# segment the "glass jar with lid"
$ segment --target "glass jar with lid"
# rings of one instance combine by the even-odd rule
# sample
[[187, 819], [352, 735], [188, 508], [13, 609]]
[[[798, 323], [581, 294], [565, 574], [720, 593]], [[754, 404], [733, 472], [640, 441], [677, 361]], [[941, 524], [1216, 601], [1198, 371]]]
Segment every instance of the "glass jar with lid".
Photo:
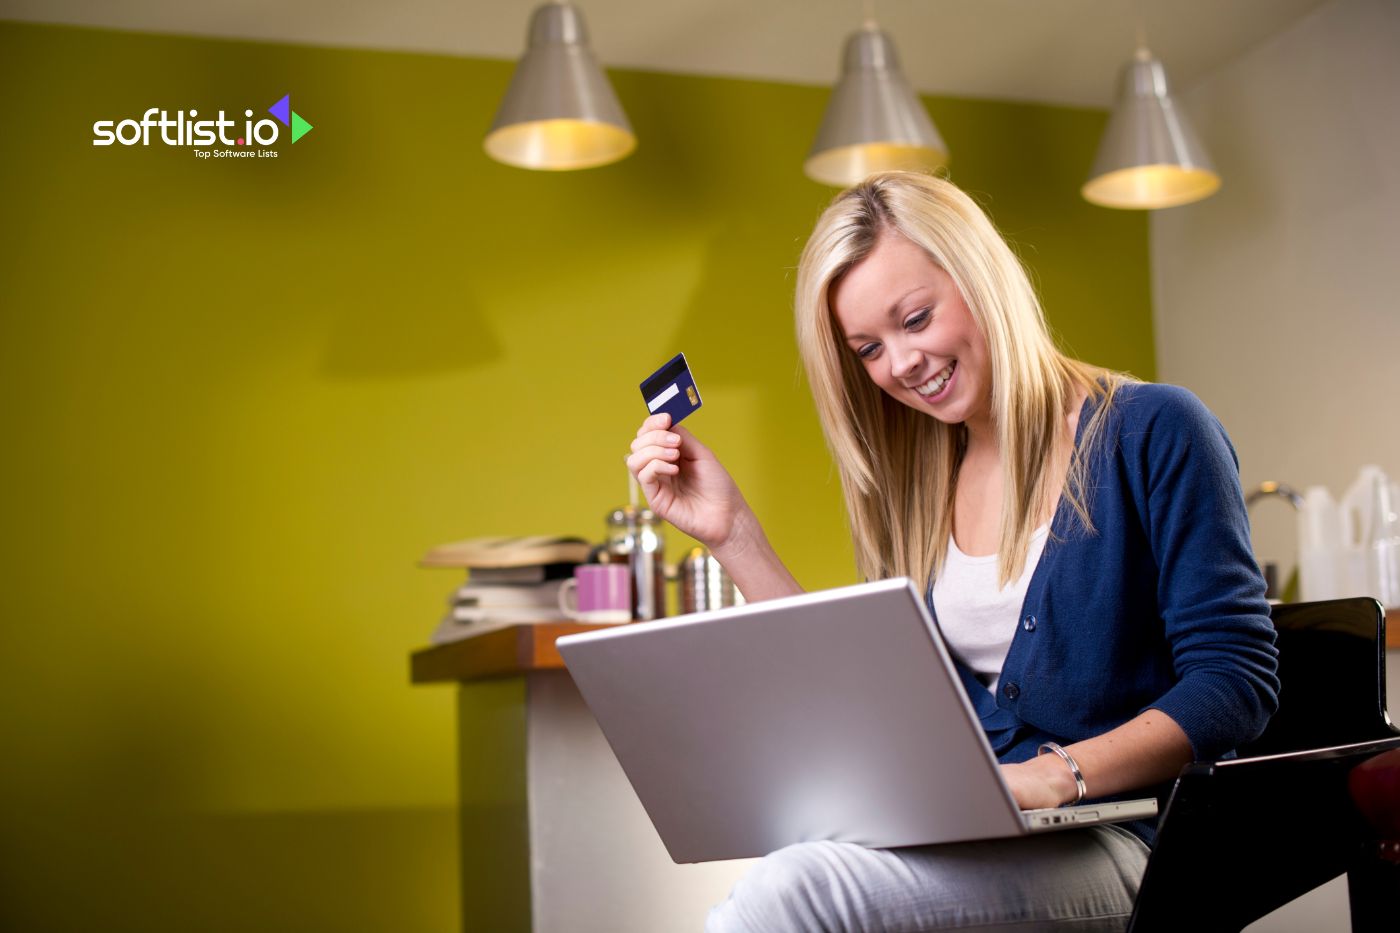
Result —
[[633, 590], [633, 619], [646, 620], [664, 617], [666, 613], [666, 598], [663, 523], [650, 509], [629, 506], [613, 510], [607, 517], [608, 538], [605, 548], [609, 561], [626, 562], [630, 565]]

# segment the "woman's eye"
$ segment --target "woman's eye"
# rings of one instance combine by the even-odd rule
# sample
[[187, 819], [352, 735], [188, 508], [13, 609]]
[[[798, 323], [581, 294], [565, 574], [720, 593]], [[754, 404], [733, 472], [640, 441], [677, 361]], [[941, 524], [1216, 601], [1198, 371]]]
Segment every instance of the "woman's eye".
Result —
[[907, 320], [905, 323], [906, 330], [916, 330], [924, 326], [929, 320], [931, 313], [930, 309], [925, 308], [921, 310]]
[[862, 346], [856, 350], [857, 356], [863, 360], [872, 358], [879, 349], [879, 344], [871, 343]]

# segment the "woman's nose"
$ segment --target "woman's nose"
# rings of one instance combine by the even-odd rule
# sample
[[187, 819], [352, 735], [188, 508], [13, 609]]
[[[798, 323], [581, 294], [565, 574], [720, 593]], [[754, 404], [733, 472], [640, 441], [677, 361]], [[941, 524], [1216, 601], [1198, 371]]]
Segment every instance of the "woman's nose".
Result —
[[892, 347], [889, 355], [890, 359], [891, 375], [894, 379], [902, 380], [916, 371], [921, 361], [921, 354], [914, 348], [896, 348]]

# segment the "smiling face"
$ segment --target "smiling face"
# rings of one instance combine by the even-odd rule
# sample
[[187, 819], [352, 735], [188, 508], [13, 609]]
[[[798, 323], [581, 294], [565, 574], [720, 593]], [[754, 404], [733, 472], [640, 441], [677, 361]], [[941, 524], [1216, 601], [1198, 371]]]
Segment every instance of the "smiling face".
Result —
[[948, 424], [964, 423], [974, 434], [992, 430], [991, 364], [986, 341], [953, 280], [923, 249], [895, 232], [881, 232], [872, 251], [843, 275], [829, 290], [829, 304], [848, 351], [854, 354], [874, 383], [895, 400]]

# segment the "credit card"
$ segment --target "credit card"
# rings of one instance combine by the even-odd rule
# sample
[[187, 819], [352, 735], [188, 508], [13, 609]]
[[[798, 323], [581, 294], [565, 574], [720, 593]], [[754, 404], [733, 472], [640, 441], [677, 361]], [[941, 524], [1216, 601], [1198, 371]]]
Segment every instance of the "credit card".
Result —
[[671, 426], [675, 425], [700, 407], [702, 402], [693, 376], [683, 353], [678, 354], [640, 384], [639, 388], [651, 414], [666, 412], [671, 415]]

